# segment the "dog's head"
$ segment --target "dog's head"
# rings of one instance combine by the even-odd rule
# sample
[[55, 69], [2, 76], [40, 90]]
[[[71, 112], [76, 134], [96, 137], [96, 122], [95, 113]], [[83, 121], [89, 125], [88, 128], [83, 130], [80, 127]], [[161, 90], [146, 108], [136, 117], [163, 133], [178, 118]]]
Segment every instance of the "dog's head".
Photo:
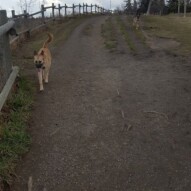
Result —
[[37, 69], [40, 69], [44, 67], [43, 64], [44, 66], [44, 51], [43, 50], [38, 53], [36, 52], [38, 51], [34, 51], [34, 63]]
[[44, 51], [43, 50], [39, 53], [36, 52], [38, 51], [34, 51], [34, 63], [37, 64], [44, 64]]

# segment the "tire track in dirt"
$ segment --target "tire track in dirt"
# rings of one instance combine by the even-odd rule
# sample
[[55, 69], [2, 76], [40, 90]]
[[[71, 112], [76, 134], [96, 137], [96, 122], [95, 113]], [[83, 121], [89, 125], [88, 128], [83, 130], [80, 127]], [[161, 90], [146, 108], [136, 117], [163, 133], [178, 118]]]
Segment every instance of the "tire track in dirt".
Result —
[[133, 31], [130, 21], [132, 19], [127, 17], [127, 16], [122, 15], [120, 16], [119, 16], [122, 21], [126, 27], [127, 31], [126, 31], [128, 34], [130, 38], [135, 46], [135, 51], [136, 57], [141, 59], [145, 57], [150, 55], [152, 52], [150, 48], [139, 39], [135, 33], [134, 29]]

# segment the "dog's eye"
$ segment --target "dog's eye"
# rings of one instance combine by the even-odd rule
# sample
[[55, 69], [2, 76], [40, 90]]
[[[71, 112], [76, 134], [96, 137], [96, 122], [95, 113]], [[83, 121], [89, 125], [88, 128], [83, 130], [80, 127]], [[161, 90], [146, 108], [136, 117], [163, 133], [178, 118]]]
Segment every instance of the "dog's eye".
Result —
[[35, 63], [38, 63], [38, 61], [35, 61]]
[[40, 65], [42, 62], [43, 61], [39, 61]]

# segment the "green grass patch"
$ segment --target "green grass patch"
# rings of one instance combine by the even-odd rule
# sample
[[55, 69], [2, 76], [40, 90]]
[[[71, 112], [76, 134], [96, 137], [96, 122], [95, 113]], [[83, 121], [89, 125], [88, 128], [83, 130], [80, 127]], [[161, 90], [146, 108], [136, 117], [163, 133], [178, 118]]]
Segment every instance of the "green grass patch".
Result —
[[104, 24], [102, 24], [101, 29], [101, 33], [104, 39], [104, 41], [105, 47], [111, 51], [114, 51], [116, 49], [117, 45], [116, 34], [113, 22], [112, 23], [112, 18], [110, 17], [107, 19], [106, 20]]
[[119, 26], [120, 30], [124, 37], [126, 42], [127, 42], [128, 45], [131, 51], [134, 52], [136, 51], [135, 45], [134, 44], [129, 36], [128, 32], [127, 31], [126, 27], [124, 23], [118, 15], [116, 18], [117, 23]]
[[33, 85], [24, 77], [19, 77], [17, 84], [18, 86], [12, 96], [8, 100], [2, 111], [0, 118], [1, 125], [0, 130], [1, 134], [0, 135], [0, 180], [8, 185], [10, 183], [14, 174], [15, 167], [18, 160], [20, 156], [28, 151], [30, 143], [30, 138], [27, 132], [27, 127], [28, 127], [27, 123], [30, 116], [31, 107], [32, 105], [34, 92]]
[[177, 47], [173, 50], [171, 51], [177, 51], [181, 54], [190, 54], [191, 48], [191, 17], [185, 17], [187, 18], [181, 17], [180, 17], [177, 15], [170, 15], [166, 16], [145, 16], [142, 18], [144, 26], [143, 26], [145, 31], [150, 34], [154, 36], [166, 38], [170, 38], [175, 40], [180, 43], [181, 47]]

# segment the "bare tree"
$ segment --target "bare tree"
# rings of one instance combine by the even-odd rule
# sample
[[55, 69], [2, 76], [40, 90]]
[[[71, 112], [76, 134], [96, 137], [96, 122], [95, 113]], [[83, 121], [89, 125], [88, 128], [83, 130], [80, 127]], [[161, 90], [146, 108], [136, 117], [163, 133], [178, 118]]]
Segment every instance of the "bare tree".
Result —
[[146, 15], [149, 15], [150, 13], [150, 11], [152, 3], [153, 0], [149, 0], [149, 3]]
[[36, 2], [36, 0], [18, 0], [18, 2], [17, 3], [22, 13], [23, 13], [24, 9], [28, 14], [30, 12], [32, 7]]
[[165, 4], [165, 0], [157, 0], [159, 1], [160, 11], [160, 15], [162, 15], [164, 10]]
[[45, 5], [44, 6], [47, 4], [47, 0], [39, 0], [39, 7], [41, 10], [41, 5]]
[[187, 7], [187, 0], [184, 0], [184, 17], [186, 17]]
[[133, 5], [133, 11], [136, 12], [138, 5], [137, 6], [137, 2], [138, 1], [134, 0]]
[[178, 0], [178, 14], [180, 14], [180, 10], [181, 0]]
[[46, 5], [47, 4], [47, 0], [42, 0], [41, 3], [41, 4]]

